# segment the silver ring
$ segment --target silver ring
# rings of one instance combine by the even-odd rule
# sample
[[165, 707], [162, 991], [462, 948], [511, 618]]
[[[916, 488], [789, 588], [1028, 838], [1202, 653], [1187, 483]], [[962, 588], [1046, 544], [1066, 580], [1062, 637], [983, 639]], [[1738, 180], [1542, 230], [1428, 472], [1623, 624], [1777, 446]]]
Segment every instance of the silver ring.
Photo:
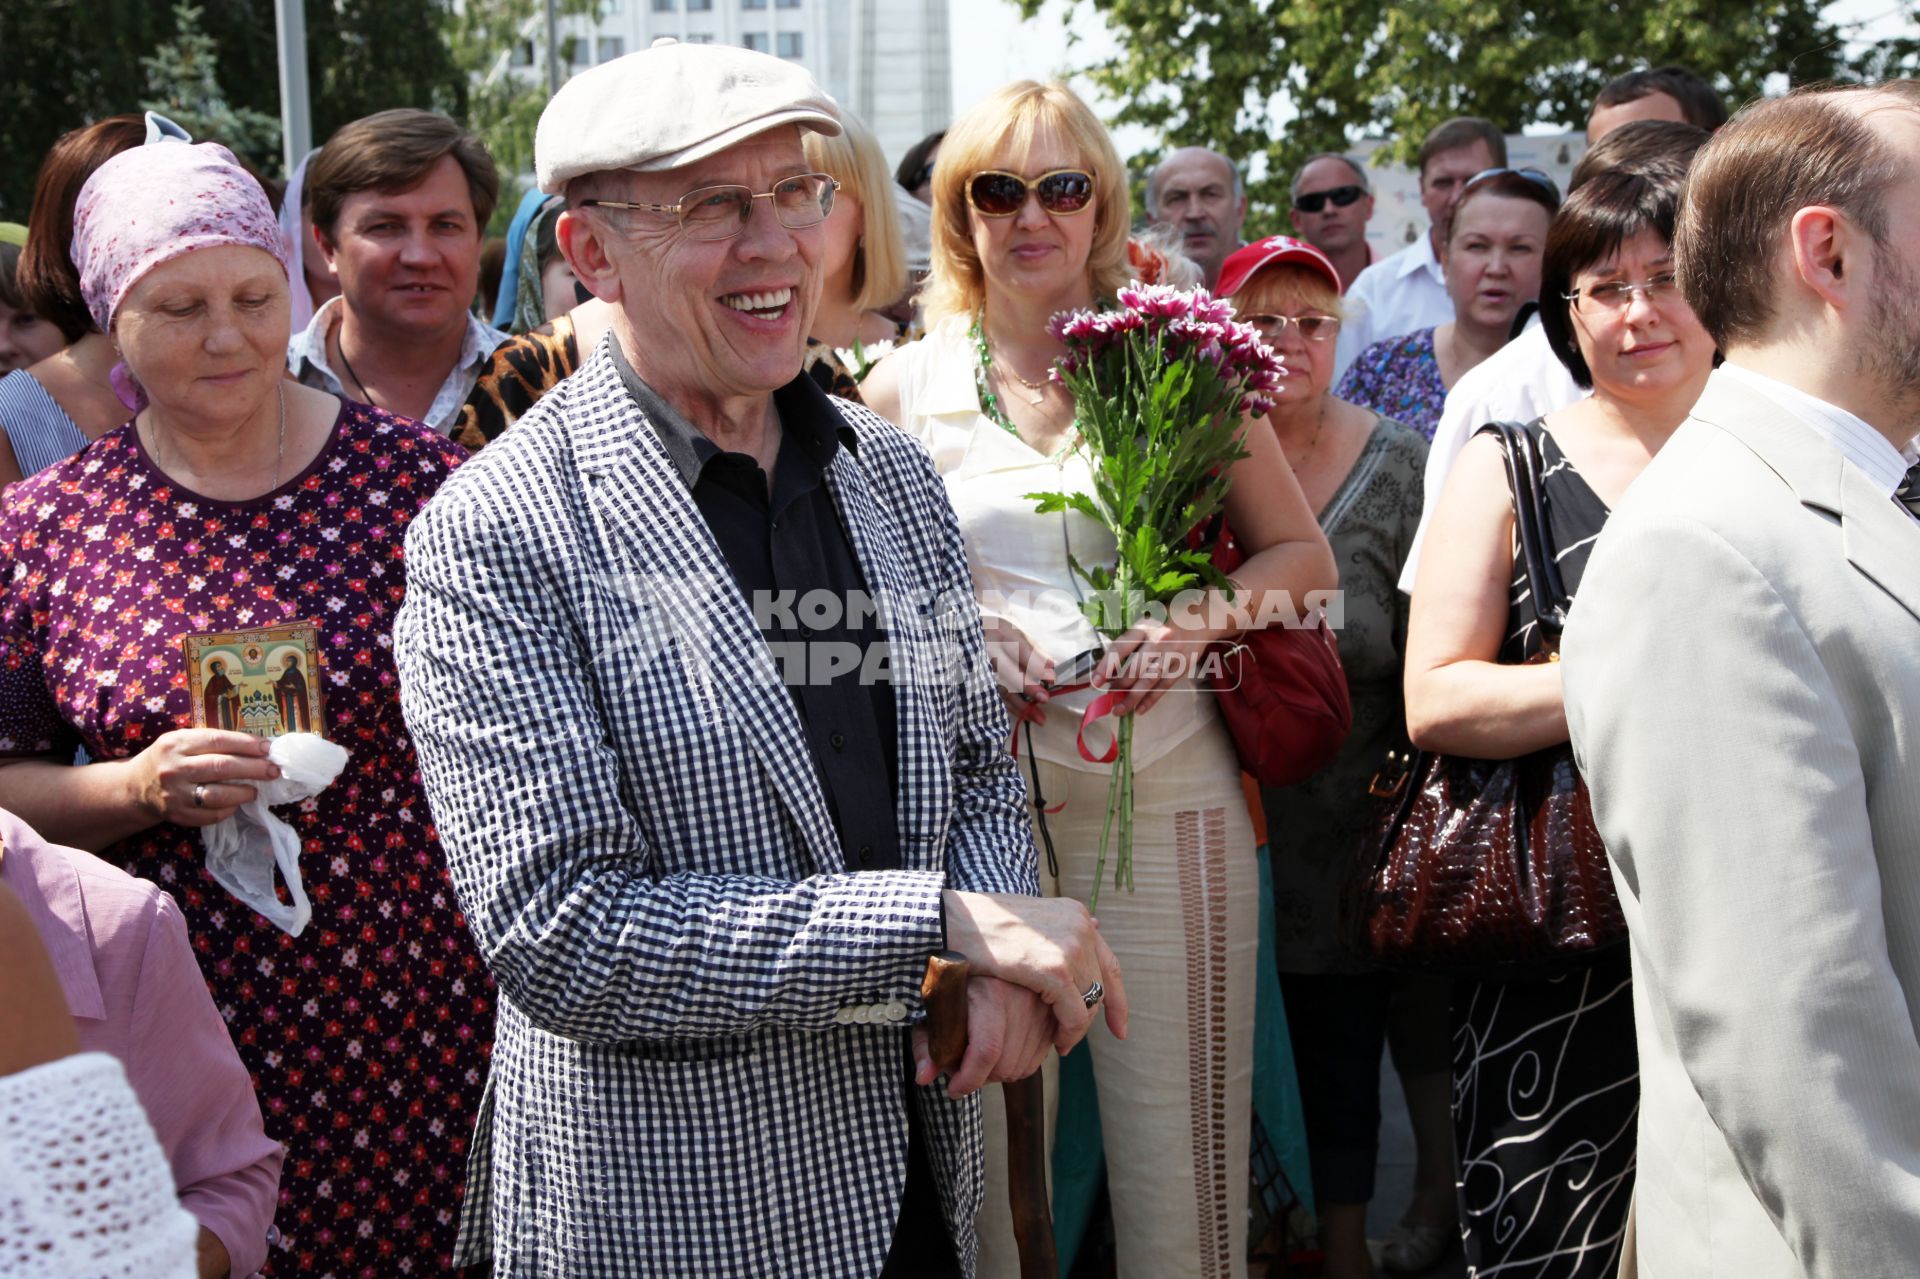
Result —
[[1084, 1005], [1091, 1010], [1103, 1000], [1105, 992], [1103, 983], [1096, 979], [1082, 995]]
[[193, 787], [192, 794], [193, 803], [196, 808], [204, 807], [204, 801], [206, 789], [205, 784], [197, 784]]

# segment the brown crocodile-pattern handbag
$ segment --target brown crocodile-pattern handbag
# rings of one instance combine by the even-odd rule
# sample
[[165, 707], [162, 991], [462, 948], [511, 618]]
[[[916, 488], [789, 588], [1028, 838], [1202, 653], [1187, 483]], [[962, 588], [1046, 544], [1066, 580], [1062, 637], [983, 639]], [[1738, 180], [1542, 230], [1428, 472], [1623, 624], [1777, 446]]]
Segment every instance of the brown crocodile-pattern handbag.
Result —
[[[1483, 760], [1404, 748], [1393, 751], [1368, 788], [1380, 811], [1375, 837], [1364, 846], [1341, 911], [1349, 946], [1381, 963], [1431, 972], [1486, 976], [1542, 975], [1579, 963], [1625, 940], [1626, 929], [1587, 792], [1567, 743], [1508, 760]], [[1546, 643], [1532, 661], [1554, 661], [1567, 603], [1555, 562], [1539, 485], [1542, 464], [1537, 442], [1524, 427], [1500, 423], [1516, 514], [1516, 532], [1536, 617]]]

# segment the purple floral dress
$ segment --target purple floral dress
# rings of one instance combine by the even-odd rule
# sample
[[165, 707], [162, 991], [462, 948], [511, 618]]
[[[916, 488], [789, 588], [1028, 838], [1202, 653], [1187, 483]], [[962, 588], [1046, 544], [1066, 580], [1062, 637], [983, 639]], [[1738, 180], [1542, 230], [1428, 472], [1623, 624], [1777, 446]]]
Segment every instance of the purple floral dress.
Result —
[[196, 832], [166, 823], [104, 850], [103, 857], [169, 890], [183, 911], [206, 979], [254, 1081], [268, 1133], [288, 1146], [269, 1273], [365, 1277], [431, 1273], [452, 1253], [470, 1137], [492, 1042], [494, 992], [452, 893], [401, 715], [388, 634], [404, 593], [402, 534], [465, 452], [421, 425], [352, 403], [314, 463], [269, 495], [243, 503], [207, 500], [179, 487], [154, 467], [130, 424], [100, 438], [79, 454], [6, 490], [0, 516], [0, 754], [71, 756], [77, 743], [96, 761], [132, 757], [166, 731], [193, 726], [181, 635], [312, 620], [318, 623], [327, 735], [352, 752], [345, 772], [315, 799], [277, 810], [302, 836], [301, 874], [313, 903], [313, 918], [299, 939], [286, 936], [207, 875]]
[[1335, 397], [1406, 424], [1431, 443], [1443, 409], [1446, 395], [1435, 352], [1433, 327], [1367, 346], [1351, 364], [1333, 391]]

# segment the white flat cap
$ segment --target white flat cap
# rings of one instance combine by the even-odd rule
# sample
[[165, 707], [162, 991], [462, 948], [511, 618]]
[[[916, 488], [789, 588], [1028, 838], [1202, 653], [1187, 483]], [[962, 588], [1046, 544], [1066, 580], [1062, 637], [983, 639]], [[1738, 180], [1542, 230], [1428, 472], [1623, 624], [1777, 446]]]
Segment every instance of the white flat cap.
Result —
[[788, 124], [830, 135], [841, 133], [836, 104], [800, 65], [762, 53], [719, 44], [686, 44], [664, 37], [651, 47], [599, 65], [572, 78], [551, 98], [538, 123], [535, 142], [535, 176], [542, 192], [560, 195], [567, 181], [587, 173], [622, 169], [656, 171], [681, 167], [716, 154], [754, 135]]

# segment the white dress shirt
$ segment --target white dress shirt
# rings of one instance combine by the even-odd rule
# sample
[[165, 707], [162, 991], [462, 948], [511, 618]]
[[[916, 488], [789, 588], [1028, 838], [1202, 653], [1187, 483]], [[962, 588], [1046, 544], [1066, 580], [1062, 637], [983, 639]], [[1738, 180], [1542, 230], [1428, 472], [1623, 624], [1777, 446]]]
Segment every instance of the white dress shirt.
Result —
[[1335, 385], [1358, 355], [1370, 345], [1454, 320], [1454, 305], [1446, 290], [1442, 268], [1433, 249], [1430, 235], [1424, 234], [1410, 246], [1364, 269], [1348, 289], [1344, 299], [1345, 318], [1336, 345], [1335, 366], [1331, 385]]
[[1910, 442], [1904, 455], [1883, 434], [1857, 415], [1790, 385], [1728, 361], [1718, 370], [1775, 399], [1794, 417], [1836, 446], [1845, 458], [1868, 477], [1891, 500], [1916, 459], [1914, 444]]
[[[487, 369], [492, 353], [512, 335], [485, 324], [469, 313], [459, 358], [439, 389], [422, 422], [445, 435], [451, 432], [461, 408], [481, 374]], [[288, 363], [291, 374], [304, 385], [350, 399], [344, 383], [328, 363], [327, 348], [332, 329], [341, 319], [343, 298], [338, 295], [321, 306], [303, 331], [294, 335], [289, 344]]]
[[1588, 396], [1553, 352], [1536, 315], [1521, 335], [1463, 375], [1446, 396], [1443, 412], [1432, 440], [1423, 479], [1424, 502], [1421, 520], [1400, 576], [1399, 590], [1411, 595], [1424, 538], [1453, 461], [1480, 426], [1497, 421], [1528, 422]]

